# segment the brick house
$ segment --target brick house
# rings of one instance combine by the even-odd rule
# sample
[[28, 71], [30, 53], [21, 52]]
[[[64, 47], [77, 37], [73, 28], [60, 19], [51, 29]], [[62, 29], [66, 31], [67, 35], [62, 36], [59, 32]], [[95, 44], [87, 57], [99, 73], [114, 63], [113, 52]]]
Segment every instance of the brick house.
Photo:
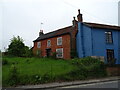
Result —
[[39, 36], [36, 40], [32, 41], [34, 42], [33, 51], [34, 55], [39, 55], [43, 57], [48, 57], [52, 55], [56, 52], [56, 57], [58, 58], [69, 59], [73, 56], [71, 56], [71, 52], [76, 52], [76, 36], [78, 29], [78, 21], [81, 22], [82, 20], [82, 14], [80, 14], [80, 10], [78, 10], [78, 14], [77, 18], [78, 20], [79, 21], [75, 20], [75, 16], [72, 22], [73, 24], [73, 25], [59, 29], [52, 32], [51, 32], [44, 34], [42, 29], [41, 31], [40, 29]]

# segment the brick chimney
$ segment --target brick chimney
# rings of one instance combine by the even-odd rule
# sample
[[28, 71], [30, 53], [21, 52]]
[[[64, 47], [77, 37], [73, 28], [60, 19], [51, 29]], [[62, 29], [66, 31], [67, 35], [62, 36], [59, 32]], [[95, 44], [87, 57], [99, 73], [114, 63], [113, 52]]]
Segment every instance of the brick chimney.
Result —
[[72, 22], [74, 28], [77, 24], [77, 19], [76, 21], [75, 17], [73, 17], [73, 21]]
[[42, 29], [41, 31], [40, 29], [39, 36], [39, 37], [43, 35], [44, 34]]
[[82, 22], [83, 20], [81, 12], [80, 14], [80, 9], [78, 9], [78, 15], [77, 16], [78, 22]]

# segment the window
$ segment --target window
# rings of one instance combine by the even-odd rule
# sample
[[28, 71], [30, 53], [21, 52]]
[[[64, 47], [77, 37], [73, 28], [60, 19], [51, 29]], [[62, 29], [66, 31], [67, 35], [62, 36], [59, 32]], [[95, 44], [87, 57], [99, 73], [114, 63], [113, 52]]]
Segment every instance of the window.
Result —
[[108, 49], [106, 50], [107, 54], [107, 58], [108, 62], [112, 61], [114, 58], [114, 50], [112, 49]]
[[51, 45], [51, 41], [49, 39], [47, 42], [47, 47], [50, 47]]
[[41, 54], [42, 56], [41, 50], [37, 50], [36, 55], [41, 57]]
[[57, 38], [57, 45], [62, 45], [62, 37], [58, 37], [60, 38]]
[[37, 48], [40, 48], [41, 46], [41, 42], [37, 42]]
[[106, 36], [106, 43], [110, 44], [113, 43], [112, 36], [112, 32], [108, 31], [109, 32], [105, 32]]
[[59, 58], [63, 58], [63, 48], [58, 48], [60, 49], [56, 49], [56, 57]]

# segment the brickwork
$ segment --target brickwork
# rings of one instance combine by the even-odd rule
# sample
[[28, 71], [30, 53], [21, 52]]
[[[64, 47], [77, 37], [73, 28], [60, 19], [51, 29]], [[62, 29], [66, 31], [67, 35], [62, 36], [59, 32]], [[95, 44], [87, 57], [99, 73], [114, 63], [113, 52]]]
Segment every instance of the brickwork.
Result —
[[[60, 36], [59, 36], [47, 39], [39, 41], [40, 43], [41, 41], [41, 47], [39, 48], [37, 48], [37, 42], [34, 43], [34, 46], [33, 51], [35, 55], [37, 53], [37, 49], [38, 50], [42, 51], [42, 55], [43, 57], [46, 56], [46, 49], [49, 48], [51, 49], [51, 56], [52, 54], [52, 53], [56, 52], [56, 49], [61, 48], [63, 48], [63, 58], [66, 59], [70, 59], [70, 35], [68, 34]], [[57, 43], [57, 39], [58, 37], [62, 37], [62, 45], [58, 46]], [[47, 47], [47, 41], [50, 40], [51, 40], [51, 46], [49, 47]]]

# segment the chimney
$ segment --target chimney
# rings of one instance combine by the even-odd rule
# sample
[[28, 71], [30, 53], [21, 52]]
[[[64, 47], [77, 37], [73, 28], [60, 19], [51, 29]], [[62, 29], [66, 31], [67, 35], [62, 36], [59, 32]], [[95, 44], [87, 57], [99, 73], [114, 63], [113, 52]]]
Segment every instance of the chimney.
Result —
[[73, 19], [73, 21], [72, 22], [74, 28], [77, 24], [77, 19], [76, 21], [74, 16]]
[[80, 9], [78, 9], [78, 15], [77, 16], [78, 22], [82, 22], [83, 20], [81, 12], [80, 14]]
[[43, 35], [44, 34], [42, 29], [41, 31], [40, 29], [39, 36], [39, 37]]

